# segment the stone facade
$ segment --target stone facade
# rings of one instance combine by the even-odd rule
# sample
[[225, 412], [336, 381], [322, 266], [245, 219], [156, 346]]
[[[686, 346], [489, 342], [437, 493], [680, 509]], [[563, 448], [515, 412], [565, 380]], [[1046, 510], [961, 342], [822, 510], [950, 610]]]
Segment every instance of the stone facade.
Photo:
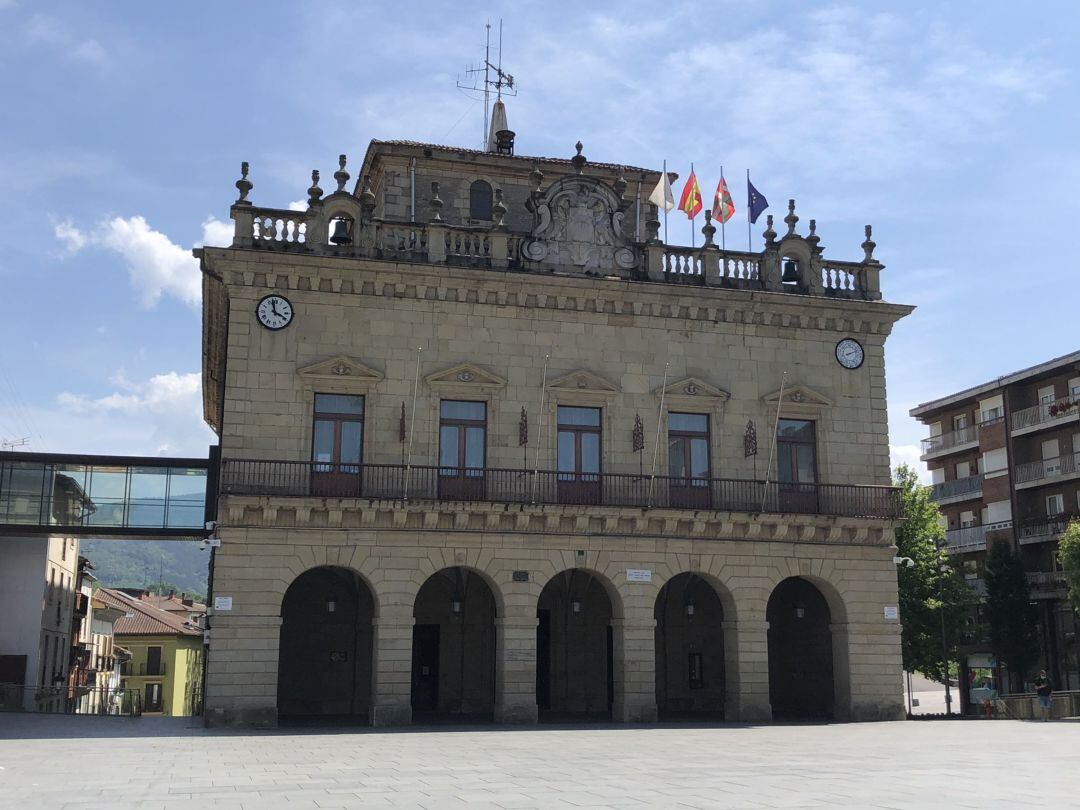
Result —
[[[894, 322], [911, 309], [881, 302], [870, 240], [865, 262], [843, 265], [844, 283], [822, 259], [815, 235], [798, 236], [792, 204], [788, 233], [778, 242], [770, 224], [762, 254], [724, 254], [711, 244], [692, 252], [655, 241], [656, 210], [642, 203], [660, 173], [575, 159], [556, 162], [414, 144], [372, 142], [354, 194], [342, 159], [336, 192], [324, 198], [316, 182], [306, 214], [250, 207], [245, 167], [234, 246], [199, 250], [204, 276], [204, 385], [207, 420], [220, 434], [223, 467], [212, 593], [233, 598], [231, 610], [213, 612], [206, 694], [210, 723], [276, 723], [283, 598], [297, 576], [323, 566], [355, 572], [371, 597], [370, 632], [350, 650], [370, 657], [370, 696], [357, 710], [377, 725], [409, 723], [418, 699], [418, 595], [429, 578], [449, 568], [473, 572], [492, 595], [493, 720], [534, 723], [538, 716], [538, 667], [577, 685], [551, 685], [566, 712], [593, 711], [588, 678], [605, 664], [584, 628], [575, 637], [570, 622], [602, 615], [607, 637], [608, 711], [614, 720], [640, 722], [658, 718], [657, 653], [666, 672], [683, 672], [686, 644], [714, 645], [703, 658], [728, 720], [770, 719], [769, 598], [791, 576], [810, 581], [826, 600], [833, 690], [830, 714], [845, 720], [901, 717], [899, 623], [884, 609], [897, 604], [893, 533], [898, 513], [891, 505], [883, 346]], [[315, 394], [363, 396], [362, 458], [336, 472], [356, 476], [356, 492], [327, 492], [307, 483], [326, 468], [312, 464]], [[484, 495], [450, 498], [440, 487], [440, 401], [485, 403]], [[600, 467], [604, 496], [560, 503], [561, 477], [534, 472], [561, 469], [556, 426], [560, 407], [600, 408]], [[762, 479], [777, 480], [779, 462], [769, 437], [779, 408], [780, 418], [808, 420], [816, 431], [816, 467], [813, 505], [784, 507]], [[709, 503], [679, 503], [667, 497], [669, 454], [669, 413], [705, 414], [708, 421]], [[693, 574], [715, 590], [723, 617], [715, 633], [669, 632], [657, 606], [663, 587], [681, 574]], [[538, 629], [547, 586], [572, 569], [595, 586], [583, 603], [566, 602], [565, 631]], [[461, 676], [440, 669], [440, 683], [453, 694], [480, 659], [443, 626], [443, 660], [461, 653]], [[288, 327], [271, 332], [255, 317], [258, 303], [272, 292], [287, 297], [294, 315]], [[469, 185], [480, 178], [497, 189], [491, 222], [469, 221]], [[866, 358], [855, 370], [839, 365], [835, 349], [842, 338], [858, 339]], [[347, 220], [351, 241], [335, 246], [326, 242], [338, 219]], [[784, 257], [798, 262], [798, 283], [783, 285], [779, 272]], [[761, 437], [757, 455], [744, 452], [748, 421]], [[455, 247], [462, 235], [479, 247], [468, 256]], [[572, 637], [593, 652], [567, 653]], [[635, 452], [637, 417], [645, 447]], [[684, 696], [670, 705], [705, 706]], [[410, 222], [413, 193], [422, 197]]]

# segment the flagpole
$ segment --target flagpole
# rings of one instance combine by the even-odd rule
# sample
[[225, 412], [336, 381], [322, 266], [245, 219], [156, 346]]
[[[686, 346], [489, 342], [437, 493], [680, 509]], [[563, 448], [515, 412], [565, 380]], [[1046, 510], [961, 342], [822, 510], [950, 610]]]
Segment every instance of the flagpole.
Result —
[[416, 366], [412, 396], [411, 414], [410, 419], [413, 429], [409, 436], [408, 452], [403, 491], [403, 500], [407, 502], [408, 498], [409, 481], [411, 477], [411, 463], [413, 452], [413, 440], [415, 436], [416, 429], [415, 418], [415, 412], [421, 360], [422, 347], [417, 347]]
[[664, 200], [664, 245], [668, 244], [668, 208], [666, 192], [667, 192], [667, 180], [666, 159], [663, 163]]
[[[725, 220], [722, 208], [721, 209], [721, 220], [722, 242], [722, 250], [726, 252], [726, 243]], [[724, 188], [724, 178], [723, 167], [721, 164], [721, 187]], [[721, 206], [723, 206], [723, 199], [721, 199]]]
[[771, 435], [770, 444], [770, 453], [766, 471], [760, 512], [764, 512], [764, 508], [768, 490], [769, 477], [775, 448], [779, 417], [783, 398], [787, 372], [785, 370], [783, 373], [774, 423], [774, 427]]
[[[691, 222], [691, 248], [695, 247], [695, 233], [694, 235], [696, 220], [696, 216], [691, 216], [690, 220]], [[691, 178], [695, 178], [694, 171], [694, 165], [692, 161], [691, 166]]]
[[751, 222], [750, 218], [751, 214], [750, 187], [750, 177], [748, 168], [746, 173], [747, 183], [747, 217], [748, 239], [748, 252], [752, 252], [752, 245]]
[[665, 363], [664, 375], [661, 388], [661, 392], [656, 439], [651, 467], [647, 503], [650, 507], [652, 505], [653, 485], [655, 478], [655, 474], [663, 416], [664, 403], [666, 392], [666, 383], [670, 365], [670, 360]]

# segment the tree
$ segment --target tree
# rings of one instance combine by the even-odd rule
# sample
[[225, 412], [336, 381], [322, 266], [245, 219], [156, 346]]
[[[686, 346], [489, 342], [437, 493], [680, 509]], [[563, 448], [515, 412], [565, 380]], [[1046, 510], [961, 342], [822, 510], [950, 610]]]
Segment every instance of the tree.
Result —
[[1072, 521], [1059, 541], [1058, 557], [1066, 578], [1069, 600], [1074, 611], [1080, 616], [1080, 521]]
[[991, 546], [985, 566], [986, 598], [986, 615], [990, 630], [991, 645], [996, 657], [1008, 665], [1010, 676], [1010, 690], [1014, 692], [1022, 691], [1024, 674], [1037, 662], [1039, 653], [1037, 632], [1038, 620], [1037, 608], [1031, 602], [1029, 585], [1020, 556], [1007, 541], [998, 540]]
[[942, 618], [944, 614], [949, 660], [955, 660], [957, 647], [961, 637], [972, 592], [948, 563], [944, 530], [940, 524], [940, 510], [930, 499], [929, 487], [919, 484], [917, 472], [907, 465], [902, 465], [894, 472], [894, 484], [900, 488], [904, 511], [904, 521], [896, 532], [897, 555], [913, 561], [914, 565], [900, 564], [898, 572], [899, 607], [902, 630], [901, 638], [903, 662], [906, 671], [918, 671], [935, 680], [944, 682], [947, 666], [943, 660]]

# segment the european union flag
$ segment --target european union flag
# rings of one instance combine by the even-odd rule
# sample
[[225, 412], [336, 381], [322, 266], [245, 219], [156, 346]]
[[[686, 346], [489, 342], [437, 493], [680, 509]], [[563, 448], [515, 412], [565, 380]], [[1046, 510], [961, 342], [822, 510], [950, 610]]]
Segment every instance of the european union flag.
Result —
[[748, 211], [750, 223], [755, 223], [762, 212], [768, 208], [769, 204], [766, 199], [754, 186], [747, 177], [748, 193]]

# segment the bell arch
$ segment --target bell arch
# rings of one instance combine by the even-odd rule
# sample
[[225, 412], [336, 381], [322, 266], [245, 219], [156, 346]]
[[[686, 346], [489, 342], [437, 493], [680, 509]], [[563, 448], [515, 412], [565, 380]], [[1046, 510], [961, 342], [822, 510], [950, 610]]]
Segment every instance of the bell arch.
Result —
[[369, 722], [372, 697], [373, 625], [375, 602], [371, 589], [356, 571], [338, 566], [319, 566], [303, 572], [289, 585], [282, 599], [278, 671], [277, 709], [279, 722]]
[[810, 579], [800, 576], [791, 576], [781, 581], [770, 594], [766, 610], [768, 629], [769, 696], [774, 720], [833, 719], [837, 712], [835, 660], [838, 640], [833, 638], [833, 612], [824, 592]]
[[410, 696], [414, 721], [422, 722], [456, 720], [493, 720], [496, 691], [496, 620], [501, 602], [496, 587], [480, 572], [464, 566], [455, 566], [441, 569], [430, 575], [417, 592], [414, 602], [411, 691]]

